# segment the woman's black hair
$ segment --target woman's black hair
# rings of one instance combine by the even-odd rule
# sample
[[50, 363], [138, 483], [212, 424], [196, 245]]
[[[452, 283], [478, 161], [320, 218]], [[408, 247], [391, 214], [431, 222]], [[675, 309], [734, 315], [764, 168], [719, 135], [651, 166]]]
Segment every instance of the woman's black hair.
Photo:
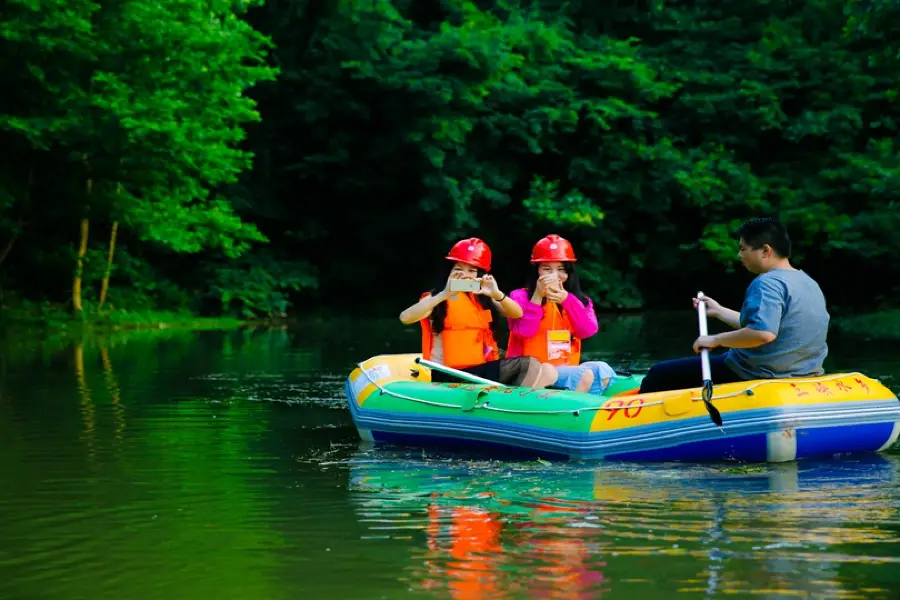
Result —
[[[444, 328], [444, 323], [447, 313], [447, 302], [440, 302], [433, 310], [429, 318], [431, 323], [432, 333], [436, 335], [441, 333]], [[495, 313], [490, 326], [496, 335], [494, 329], [500, 315], [491, 299], [486, 295], [475, 295], [476, 300], [483, 308], [491, 310]], [[444, 271], [436, 286], [431, 290], [431, 294], [435, 295], [441, 292], [446, 286], [447, 278], [454, 267], [456, 263], [452, 263], [449, 270]], [[477, 271], [479, 278], [488, 273], [480, 268]]]
[[[584, 294], [580, 286], [580, 281], [575, 263], [571, 262], [562, 262], [567, 274], [567, 278], [563, 285], [565, 290], [580, 300], [586, 306], [590, 300], [588, 296]], [[527, 285], [529, 299], [533, 296], [537, 286], [537, 281], [539, 277], [536, 268], [532, 274]], [[546, 298], [544, 298], [542, 303], [546, 302]]]

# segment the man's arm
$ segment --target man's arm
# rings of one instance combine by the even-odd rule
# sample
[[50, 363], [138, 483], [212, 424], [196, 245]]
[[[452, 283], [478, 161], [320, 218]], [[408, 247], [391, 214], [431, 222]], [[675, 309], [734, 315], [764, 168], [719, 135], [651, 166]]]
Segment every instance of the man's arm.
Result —
[[717, 319], [734, 329], [740, 329], [740, 313], [737, 311], [723, 307], [721, 307]]
[[702, 336], [695, 341], [694, 348], [698, 353], [701, 348], [725, 347], [730, 348], [753, 348], [772, 342], [777, 338], [785, 303], [786, 290], [779, 281], [767, 278], [757, 278], [748, 288], [744, 306], [746, 318], [744, 328], [740, 323], [740, 314], [723, 307], [717, 317], [724, 322], [735, 327], [735, 331], [727, 332], [709, 336]]
[[771, 342], [776, 339], [777, 334], [769, 331], [762, 331], [745, 327], [729, 332], [721, 333], [713, 336], [716, 340], [718, 346], [730, 348], [754, 348]]
[[[707, 308], [707, 315], [715, 318], [735, 329], [740, 328], [740, 313], [722, 306], [718, 301], [708, 297], [703, 297]], [[694, 309], [697, 309], [700, 301], [696, 296], [693, 300]]]

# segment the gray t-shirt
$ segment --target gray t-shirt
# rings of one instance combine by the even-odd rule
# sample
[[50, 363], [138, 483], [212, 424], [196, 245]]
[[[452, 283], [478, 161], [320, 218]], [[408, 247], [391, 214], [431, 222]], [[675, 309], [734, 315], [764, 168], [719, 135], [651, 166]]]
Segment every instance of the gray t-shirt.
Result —
[[814, 280], [802, 271], [778, 269], [757, 276], [748, 287], [740, 314], [740, 326], [756, 330], [777, 333], [774, 341], [755, 348], [728, 350], [725, 361], [730, 369], [745, 379], [753, 379], [810, 376], [824, 374], [822, 366], [828, 352], [826, 340], [830, 318], [822, 291]]

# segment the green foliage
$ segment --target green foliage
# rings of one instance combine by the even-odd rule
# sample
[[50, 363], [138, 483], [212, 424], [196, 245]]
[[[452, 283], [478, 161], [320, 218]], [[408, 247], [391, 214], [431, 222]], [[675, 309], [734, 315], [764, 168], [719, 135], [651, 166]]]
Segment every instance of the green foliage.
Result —
[[232, 2], [197, 3], [173, 0], [116, 2], [52, 1], [37, 4], [24, 0], [11, 0], [9, 13], [0, 29], [7, 56], [5, 69], [25, 84], [15, 87], [8, 108], [0, 113], [0, 128], [16, 135], [38, 166], [46, 159], [46, 153], [62, 152], [85, 164], [85, 175], [95, 179], [94, 194], [84, 201], [103, 206], [101, 215], [119, 219], [144, 240], [162, 244], [177, 252], [196, 252], [211, 247], [236, 257], [253, 242], [266, 240], [256, 229], [235, 216], [228, 201], [215, 192], [215, 187], [235, 182], [240, 171], [249, 165], [249, 153], [235, 146], [245, 137], [240, 124], [259, 119], [253, 102], [242, 93], [256, 81], [272, 79], [275, 71], [261, 63], [267, 40], [233, 12]]
[[900, 309], [878, 311], [870, 314], [854, 315], [842, 317], [835, 320], [835, 328], [847, 335], [867, 340], [900, 341]]
[[[110, 302], [184, 308], [239, 315], [269, 315], [316, 304], [335, 309], [401, 305], [432, 283], [431, 275], [454, 238], [478, 234], [493, 246], [503, 282], [525, 274], [530, 244], [552, 230], [574, 241], [586, 289], [601, 307], [671, 306], [677, 296], [712, 286], [739, 293], [747, 276], [735, 267], [735, 227], [749, 216], [776, 215], [790, 225], [798, 264], [819, 279], [833, 303], [889, 303], [899, 279], [900, 169], [896, 76], [900, 43], [887, 24], [900, 19], [897, 4], [879, 0], [755, 0], [747, 4], [713, 0], [630, 3], [439, 0], [369, 0], [361, 3], [296, 0], [266, 4], [220, 2], [11, 1], [0, 19], [0, 73], [18, 83], [0, 102], [0, 138], [12, 152], [0, 164], [0, 244], [18, 234], [17, 249], [0, 269], [3, 279], [39, 298], [64, 298], [80, 217], [92, 217], [92, 245], [86, 269], [94, 291], [109, 223], [121, 222], [124, 248]], [[25, 284], [28, 272], [45, 268], [57, 286]], [[183, 254], [199, 255], [195, 263], [182, 263]]]
[[250, 256], [218, 266], [210, 268], [208, 296], [219, 304], [221, 313], [246, 318], [257, 316], [284, 317], [291, 305], [287, 292], [317, 287], [317, 277], [306, 262], [275, 261], [270, 255], [262, 254], [257, 256]]
[[[10, 0], [0, 22], [0, 38], [4, 57], [0, 63], [4, 80], [16, 82], [0, 106], [0, 131], [5, 145], [19, 153], [1, 164], [0, 236], [15, 234], [9, 215], [18, 209], [27, 213], [33, 242], [48, 231], [60, 254], [70, 254], [73, 242], [56, 233], [61, 226], [76, 231], [78, 217], [85, 216], [102, 223], [120, 221], [125, 231], [145, 243], [177, 253], [214, 252], [237, 258], [254, 243], [267, 240], [253, 224], [243, 222], [235, 213], [223, 187], [236, 182], [241, 171], [249, 166], [252, 154], [238, 145], [244, 138], [243, 124], [260, 119], [254, 103], [245, 93], [255, 82], [274, 79], [275, 70], [263, 63], [269, 41], [238, 16], [246, 3], [160, 1], [76, 2]], [[35, 173], [34, 207], [26, 204], [28, 173]]]
[[[734, 270], [735, 228], [743, 219], [764, 214], [780, 215], [792, 228], [800, 261], [813, 270], [830, 263], [866, 260], [866, 272], [897, 271], [889, 260], [899, 244], [887, 238], [893, 230], [893, 122], [886, 102], [895, 83], [888, 68], [869, 66], [871, 52], [885, 37], [868, 29], [848, 38], [852, 7], [841, 2], [758, 1], [746, 6], [715, 1], [666, 3], [649, 12], [595, 3], [541, 3], [401, 2], [291, 3], [292, 20], [282, 10], [265, 9], [253, 16], [273, 36], [284, 75], [277, 87], [291, 102], [263, 94], [265, 141], [282, 131], [298, 143], [270, 153], [264, 189], [287, 189], [289, 181], [340, 206], [315, 207], [302, 219], [326, 228], [308, 248], [344, 240], [348, 231], [366, 247], [372, 264], [390, 264], [394, 247], [376, 239], [417, 239], [423, 256], [439, 256], [451, 238], [478, 233], [493, 243], [524, 247], [551, 229], [577, 240], [589, 289], [606, 306], [635, 307], [647, 302], [648, 282], [716, 269]], [[377, 279], [358, 266], [352, 279], [363, 286]], [[343, 284], [336, 276], [322, 286]], [[425, 257], [415, 266], [429, 268]]]
[[531, 185], [530, 195], [524, 200], [523, 204], [527, 212], [536, 220], [558, 227], [576, 227], [583, 226], [588, 227], [597, 226], [604, 217], [604, 213], [592, 202], [577, 190], [572, 190], [563, 196], [559, 192], [559, 184], [555, 182], [546, 183], [536, 176]]

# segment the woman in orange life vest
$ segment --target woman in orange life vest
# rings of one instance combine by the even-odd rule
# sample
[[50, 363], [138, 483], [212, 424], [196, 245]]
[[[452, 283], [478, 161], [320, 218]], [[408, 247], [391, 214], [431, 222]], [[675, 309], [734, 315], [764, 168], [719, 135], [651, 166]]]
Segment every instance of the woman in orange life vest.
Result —
[[[523, 316], [522, 307], [499, 289], [496, 280], [489, 274], [491, 263], [491, 251], [487, 244], [478, 238], [469, 238], [456, 243], [446, 258], [453, 262], [448, 278], [438, 288], [422, 295], [419, 301], [402, 312], [399, 319], [405, 324], [421, 323], [422, 329], [422, 350], [423, 358], [506, 385], [543, 388], [557, 380], [558, 376], [555, 367], [528, 356], [509, 359], [499, 359], [499, 349], [493, 334], [493, 310], [508, 318]], [[450, 282], [455, 279], [474, 279], [480, 281], [481, 287], [476, 293], [450, 292]], [[454, 381], [454, 377], [432, 369], [432, 381]]]
[[509, 317], [510, 334], [507, 357], [532, 356], [556, 366], [559, 378], [550, 387], [600, 394], [604, 391], [615, 376], [615, 372], [607, 363], [600, 361], [580, 362], [582, 340], [595, 335], [599, 328], [592, 302], [581, 290], [575, 263], [577, 259], [570, 243], [559, 235], [551, 234], [538, 241], [532, 249], [531, 263], [537, 265], [536, 271], [528, 287], [512, 291], [510, 295], [523, 309], [523, 317]]

